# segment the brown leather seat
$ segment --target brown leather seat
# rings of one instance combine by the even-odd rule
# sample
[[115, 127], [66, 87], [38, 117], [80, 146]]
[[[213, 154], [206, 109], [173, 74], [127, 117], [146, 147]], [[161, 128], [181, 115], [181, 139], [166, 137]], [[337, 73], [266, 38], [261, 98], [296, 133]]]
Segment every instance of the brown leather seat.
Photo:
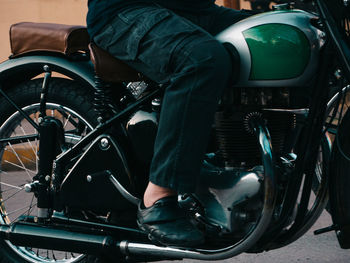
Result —
[[10, 40], [12, 55], [13, 58], [19, 56], [31, 53], [32, 52], [40, 52], [42, 51], [60, 53], [69, 56], [75, 53], [83, 52], [84, 53], [88, 52], [89, 36], [86, 27], [77, 25], [68, 25], [48, 23], [20, 22], [22, 23], [13, 24], [10, 29]]
[[95, 67], [96, 75], [106, 82], [116, 83], [138, 81], [142, 80], [142, 77], [140, 73], [130, 67], [120, 60], [114, 57], [106, 51], [100, 48], [94, 43], [90, 43], [89, 46], [90, 51], [91, 59]]
[[91, 59], [95, 67], [96, 73], [103, 81], [115, 83], [137, 81], [141, 80], [141, 74], [131, 68], [123, 62], [115, 58], [104, 50], [91, 43], [89, 45], [89, 36], [86, 27], [82, 26], [56, 24], [48, 23], [43, 23], [23, 22], [12, 25], [10, 29], [10, 38], [12, 57], [13, 58], [33, 52], [45, 51], [58, 53], [69, 56], [73, 54], [82, 52], [85, 53], [90, 49]]

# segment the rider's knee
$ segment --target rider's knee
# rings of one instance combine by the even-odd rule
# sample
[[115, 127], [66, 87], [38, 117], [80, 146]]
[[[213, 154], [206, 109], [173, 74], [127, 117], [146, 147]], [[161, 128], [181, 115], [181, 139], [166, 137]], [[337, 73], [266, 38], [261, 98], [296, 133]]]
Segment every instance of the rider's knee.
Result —
[[187, 50], [187, 54], [190, 61], [197, 71], [210, 74], [218, 78], [228, 78], [232, 72], [233, 67], [232, 62], [230, 55], [226, 49], [222, 44], [215, 40], [210, 40], [193, 46]]

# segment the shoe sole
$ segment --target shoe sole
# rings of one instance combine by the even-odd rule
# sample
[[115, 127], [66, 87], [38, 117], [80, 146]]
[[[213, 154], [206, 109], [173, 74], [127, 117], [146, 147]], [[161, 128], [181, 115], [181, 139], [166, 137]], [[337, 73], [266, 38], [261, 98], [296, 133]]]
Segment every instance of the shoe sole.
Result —
[[164, 243], [154, 236], [153, 236], [151, 232], [147, 229], [137, 220], [136, 220], [138, 227], [147, 234], [149, 240], [154, 244], [158, 246], [167, 247], [182, 248], [186, 248], [186, 249], [190, 248], [194, 248], [196, 246], [200, 244], [190, 244], [186, 246], [181, 246], [174, 244], [170, 244]]
[[150, 232], [145, 228], [144, 228], [142, 224], [137, 220], [137, 224], [140, 229], [146, 233], [149, 240], [154, 244], [158, 246], [167, 246], [169, 245], [165, 244], [162, 243], [151, 234], [151, 232]]

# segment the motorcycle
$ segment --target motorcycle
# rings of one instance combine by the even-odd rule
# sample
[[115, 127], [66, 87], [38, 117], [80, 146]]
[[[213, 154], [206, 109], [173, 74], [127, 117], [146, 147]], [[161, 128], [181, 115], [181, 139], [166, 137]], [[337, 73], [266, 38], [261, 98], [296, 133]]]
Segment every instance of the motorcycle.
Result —
[[219, 260], [233, 257], [243, 252], [257, 253], [286, 246], [305, 234], [316, 221], [329, 201], [333, 225], [324, 229], [316, 230], [316, 235], [335, 230], [342, 249], [350, 248], [350, 192], [349, 164], [350, 139], [347, 133], [350, 127], [350, 113], [347, 108], [350, 73], [350, 53], [348, 23], [349, 6], [347, 1], [316, 0], [317, 14], [290, 8], [289, 4], [277, 5], [274, 11], [254, 15], [231, 26], [216, 36], [240, 66], [233, 84], [227, 88], [220, 102], [212, 129], [212, 134], [202, 166], [200, 181], [195, 192], [179, 196], [179, 202], [206, 237], [206, 243], [196, 248], [158, 246], [149, 241], [147, 235], [136, 226], [136, 209], [148, 181], [148, 174], [159, 116], [161, 112], [164, 87], [135, 71], [89, 41], [86, 28], [80, 26], [34, 23], [20, 23], [12, 26], [10, 32], [12, 56], [0, 65], [0, 185], [1, 189], [0, 224], [0, 262], [141, 262], [180, 259]]

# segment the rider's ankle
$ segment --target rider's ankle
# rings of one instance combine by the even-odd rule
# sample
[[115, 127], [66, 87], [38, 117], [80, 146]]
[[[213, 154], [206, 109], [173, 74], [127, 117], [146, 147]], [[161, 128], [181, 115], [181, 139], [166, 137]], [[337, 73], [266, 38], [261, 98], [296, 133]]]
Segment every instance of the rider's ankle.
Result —
[[165, 197], [178, 195], [177, 194], [177, 192], [171, 189], [163, 187], [156, 185], [151, 182], [149, 182], [149, 183], [144, 194], [143, 201], [144, 205], [146, 208], [151, 206], [157, 201]]

